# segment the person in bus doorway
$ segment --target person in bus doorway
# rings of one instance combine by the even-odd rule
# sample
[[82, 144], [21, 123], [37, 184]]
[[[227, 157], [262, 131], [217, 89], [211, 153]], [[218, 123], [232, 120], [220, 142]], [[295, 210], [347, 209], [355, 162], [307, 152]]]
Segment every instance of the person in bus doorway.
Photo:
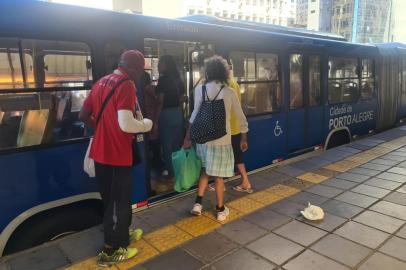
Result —
[[188, 99], [185, 96], [184, 84], [180, 77], [180, 73], [177, 69], [175, 61], [173, 57], [169, 55], [164, 55], [159, 59], [158, 70], [160, 75], [156, 89], [159, 101], [159, 105], [154, 123], [153, 132], [159, 131], [160, 140], [162, 147], [163, 157], [165, 170], [164, 170], [163, 175], [166, 180], [173, 180], [174, 174], [172, 166], [172, 152], [178, 151], [181, 147], [184, 134], [184, 130], [183, 103]]
[[[202, 200], [208, 184], [209, 175], [215, 178], [215, 187], [217, 199], [217, 204], [216, 208], [218, 221], [223, 221], [229, 216], [229, 210], [224, 204], [224, 177], [232, 177], [234, 174], [234, 159], [231, 138], [231, 133], [230, 122], [231, 112], [234, 111], [240, 126], [241, 135], [240, 146], [243, 151], [247, 150], [248, 146], [247, 141], [248, 124], [235, 91], [228, 87], [227, 84], [229, 77], [228, 63], [221, 57], [217, 55], [205, 60], [205, 82], [208, 98], [211, 100], [215, 98], [224, 100], [226, 117], [226, 135], [218, 139], [210, 141], [204, 144], [196, 144], [197, 153], [202, 162], [202, 171], [200, 176], [197, 197], [191, 213], [194, 215], [201, 215], [202, 211]], [[189, 123], [193, 124], [201, 105], [203, 99], [202, 92], [202, 86], [200, 85], [195, 89], [194, 100], [194, 108]], [[192, 143], [190, 137], [190, 127], [185, 136], [183, 147], [190, 148]]]
[[95, 170], [104, 209], [103, 223], [104, 231], [104, 249], [99, 255], [99, 265], [104, 266], [130, 259], [138, 253], [137, 249], [128, 247], [130, 241], [139, 239], [142, 234], [142, 229], [130, 230], [132, 215], [131, 203], [132, 191], [132, 169], [133, 160], [132, 145], [135, 133], [146, 132], [152, 129], [152, 121], [148, 119], [138, 120], [134, 117], [137, 100], [134, 81], [138, 80], [143, 73], [144, 63], [144, 57], [142, 53], [136, 50], [125, 51], [121, 56], [118, 69], [95, 83], [89, 95], [84, 102], [79, 118], [87, 125], [94, 128], [95, 131], [89, 157], [95, 161]]
[[[238, 170], [241, 176], [242, 180], [241, 184], [234, 186], [233, 190], [240, 192], [253, 193], [253, 189], [248, 177], [244, 162], [244, 154], [243, 150], [240, 145], [241, 139], [241, 134], [238, 120], [233, 110], [230, 116], [230, 120], [231, 138], [234, 157], [235, 166]], [[232, 70], [232, 65], [229, 65], [229, 79], [227, 83], [228, 87], [235, 91], [240, 102], [241, 102], [241, 90], [236, 80], [234, 80]], [[215, 191], [214, 185], [209, 185], [209, 191]]]
[[[148, 150], [147, 157], [150, 175], [151, 179], [159, 179], [158, 174], [159, 175], [163, 166], [163, 162], [161, 158], [161, 146], [159, 138], [159, 134], [158, 129], [154, 129], [146, 134], [146, 138]], [[143, 104], [142, 108], [144, 116], [149, 119], [157, 119], [157, 111], [159, 104], [158, 96], [155, 88], [151, 83], [151, 77], [148, 72], [144, 72], [143, 76], [141, 78], [140, 82], [140, 86], [142, 90], [143, 100]], [[154, 196], [156, 193], [150, 182], [147, 186], [149, 196]]]

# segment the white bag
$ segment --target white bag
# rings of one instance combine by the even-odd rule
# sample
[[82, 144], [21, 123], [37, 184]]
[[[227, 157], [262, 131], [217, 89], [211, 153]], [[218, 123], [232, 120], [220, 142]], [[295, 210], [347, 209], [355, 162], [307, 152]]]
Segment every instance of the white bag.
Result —
[[83, 168], [84, 170], [88, 175], [88, 176], [92, 178], [96, 176], [95, 171], [95, 167], [94, 160], [89, 157], [90, 150], [93, 140], [93, 138], [91, 138], [89, 142], [89, 143], [85, 156], [83, 164]]
[[306, 219], [314, 221], [318, 220], [322, 220], [324, 217], [324, 213], [323, 209], [317, 206], [313, 205], [309, 202], [308, 205], [309, 206], [305, 208], [304, 211], [300, 211], [301, 213]]

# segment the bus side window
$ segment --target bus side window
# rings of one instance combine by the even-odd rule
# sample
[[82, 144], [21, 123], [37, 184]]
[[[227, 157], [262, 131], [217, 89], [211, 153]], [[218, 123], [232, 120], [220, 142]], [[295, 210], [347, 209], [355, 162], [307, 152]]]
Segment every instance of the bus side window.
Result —
[[321, 82], [321, 73], [320, 56], [310, 56], [309, 59], [309, 105], [312, 106], [316, 106], [320, 105], [321, 99], [320, 100]]
[[[87, 97], [92, 80], [92, 74], [90, 54], [90, 49], [85, 43], [45, 40], [21, 40], [21, 50], [15, 54], [23, 68], [10, 69], [13, 85], [9, 84], [0, 91], [0, 109], [2, 117], [0, 124], [1, 141], [0, 150], [34, 145], [54, 143], [70, 139], [81, 138], [85, 136], [84, 125], [78, 119], [79, 112], [86, 97]], [[16, 88], [15, 83], [21, 81], [23, 85], [16, 91], [11, 92], [7, 90]], [[23, 69], [26, 73], [22, 75]], [[3, 141], [3, 137], [8, 137]]]
[[22, 72], [20, 54], [19, 56], [18, 40], [12, 39], [1, 38], [0, 41], [0, 89], [16, 89], [24, 87]]
[[282, 101], [282, 95], [279, 78], [279, 59], [278, 54], [235, 51], [230, 53], [230, 61], [232, 65], [233, 76], [240, 85], [241, 91], [241, 101], [243, 110], [246, 115], [250, 116], [259, 114], [275, 112], [279, 111]]
[[360, 95], [361, 99], [365, 99], [364, 100], [373, 98], [374, 94], [374, 87], [375, 81], [374, 76], [375, 78], [374, 64], [374, 60], [372, 59], [362, 59], [361, 82]]
[[329, 103], [332, 104], [344, 102], [352, 102], [356, 100], [358, 96], [359, 87], [358, 70], [358, 60], [355, 58], [346, 58], [330, 57], [329, 62], [329, 76], [328, 78], [329, 82], [328, 91]]
[[303, 107], [303, 94], [304, 96], [303, 89], [303, 56], [300, 54], [294, 54], [290, 55], [290, 109], [295, 109]]
[[406, 94], [406, 57], [403, 58], [403, 63], [402, 78], [402, 92], [405, 96]]

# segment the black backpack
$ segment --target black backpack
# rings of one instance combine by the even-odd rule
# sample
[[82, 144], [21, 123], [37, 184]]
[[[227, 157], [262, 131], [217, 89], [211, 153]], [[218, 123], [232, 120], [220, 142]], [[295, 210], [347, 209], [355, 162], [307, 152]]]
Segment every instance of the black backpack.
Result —
[[224, 99], [217, 100], [218, 96], [224, 87], [224, 85], [222, 85], [219, 91], [212, 101], [210, 100], [207, 93], [206, 85], [202, 85], [202, 92], [203, 100], [198, 113], [191, 126], [191, 140], [196, 143], [201, 144], [221, 138], [227, 134], [226, 129], [226, 117]]

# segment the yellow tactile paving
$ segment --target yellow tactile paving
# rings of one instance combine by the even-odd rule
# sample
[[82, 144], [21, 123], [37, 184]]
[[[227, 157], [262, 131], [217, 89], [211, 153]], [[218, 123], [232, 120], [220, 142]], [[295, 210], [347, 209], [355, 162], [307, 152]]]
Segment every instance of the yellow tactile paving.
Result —
[[264, 191], [274, 194], [283, 198], [288, 197], [297, 193], [301, 191], [300, 190], [295, 188], [284, 185], [279, 184], [269, 188], [265, 189]]
[[312, 172], [317, 174], [325, 176], [330, 178], [335, 176], [339, 173], [336, 171], [334, 171], [323, 168], [318, 168], [320, 169], [313, 170]]
[[283, 184], [290, 187], [302, 190], [304, 190], [314, 185], [315, 185], [315, 183], [307, 182], [309, 181], [302, 180], [295, 178], [291, 178], [291, 179], [284, 181]]
[[318, 174], [310, 172], [307, 173], [303, 174], [297, 177], [298, 179], [314, 183], [320, 183], [330, 178], [323, 175]]
[[265, 205], [268, 205], [278, 201], [282, 199], [282, 197], [276, 195], [269, 192], [263, 191], [258, 191], [260, 192], [256, 192], [247, 196], [250, 199]]
[[[203, 212], [203, 215], [213, 220], [222, 224], [225, 224], [231, 222], [244, 216], [244, 214], [240, 212], [233, 208], [229, 207], [230, 213], [228, 217], [225, 221], [217, 221], [216, 214], [214, 210], [212, 211], [207, 211]], [[229, 206], [228, 204], [225, 205]]]
[[183, 219], [176, 223], [175, 226], [190, 234], [195, 237], [205, 234], [212, 231], [221, 226], [221, 224], [203, 215], [202, 216], [192, 217]]
[[97, 257], [94, 257], [77, 263], [64, 269], [67, 270], [99, 270], [104, 269], [115, 270], [119, 269], [114, 265], [110, 268], [102, 267], [98, 266], [97, 261]]
[[342, 161], [336, 162], [326, 166], [324, 168], [335, 171], [340, 172], [345, 172], [356, 167], [360, 165], [359, 163], [353, 161], [343, 160]]
[[344, 160], [356, 162], [362, 164], [362, 163], [366, 163], [371, 160], [375, 159], [381, 155], [363, 154], [362, 155], [358, 155], [347, 158]]
[[244, 214], [247, 214], [259, 209], [263, 207], [264, 205], [262, 204], [247, 198], [248, 197], [242, 197], [244, 198], [237, 199], [226, 204], [230, 207], [235, 209], [240, 212]]
[[128, 269], [129, 269], [134, 266], [142, 263], [158, 255], [160, 253], [144, 240], [140, 240], [131, 244], [130, 247], [134, 247], [138, 249], [138, 253], [135, 258], [122, 263], [117, 264], [116, 267], [121, 270]]
[[149, 234], [145, 235], [144, 239], [159, 251], [164, 252], [175, 247], [176, 247], [193, 238], [190, 234], [187, 233], [172, 225], [170, 225], [159, 229]]

